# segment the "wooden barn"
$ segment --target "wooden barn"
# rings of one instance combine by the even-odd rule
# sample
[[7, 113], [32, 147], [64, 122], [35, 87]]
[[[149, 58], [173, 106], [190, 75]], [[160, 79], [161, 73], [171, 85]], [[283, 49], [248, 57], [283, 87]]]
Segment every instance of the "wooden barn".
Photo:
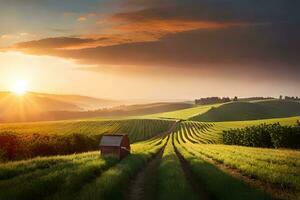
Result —
[[123, 159], [125, 157], [129, 154], [130, 154], [130, 144], [128, 136], [125, 134], [113, 134], [109, 135], [103, 135], [101, 139], [99, 147], [100, 147], [101, 156], [102, 155], [116, 155], [119, 159]]

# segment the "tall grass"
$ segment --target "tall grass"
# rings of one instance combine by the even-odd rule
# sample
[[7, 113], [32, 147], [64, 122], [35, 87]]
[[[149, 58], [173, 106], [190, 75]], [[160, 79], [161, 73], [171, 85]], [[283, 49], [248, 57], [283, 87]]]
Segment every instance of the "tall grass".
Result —
[[271, 199], [271, 197], [266, 194], [255, 189], [251, 188], [244, 182], [238, 179], [233, 177], [217, 168], [217, 167], [203, 160], [197, 151], [197, 150], [192, 149], [186, 144], [176, 142], [175, 146], [176, 145], [183, 156], [189, 163], [193, 174], [194, 174], [195, 179], [202, 183], [205, 188], [204, 188], [214, 199], [221, 200], [254, 200]]
[[196, 197], [186, 179], [182, 168], [181, 167], [179, 160], [174, 150], [171, 139], [170, 139], [165, 149], [159, 169], [158, 190], [159, 197], [158, 198], [162, 200], [168, 199], [177, 200], [185, 199], [190, 200], [196, 199]]
[[[73, 185], [68, 189], [76, 188], [76, 184], [78, 185], [80, 181], [88, 180], [91, 175], [87, 173], [99, 173], [103, 170], [116, 163], [117, 159], [115, 158], [100, 158], [99, 155], [91, 154], [88, 156], [76, 157], [76, 159], [71, 160], [54, 165], [48, 168], [34, 170], [34, 171], [25, 173], [10, 179], [4, 180], [0, 182], [0, 199], [39, 199], [45, 196], [49, 195], [58, 191], [65, 187]], [[85, 167], [95, 166], [94, 171], [86, 171]], [[69, 180], [73, 180], [72, 184], [68, 183]], [[73, 178], [72, 175], [77, 176], [76, 178]], [[78, 174], [79, 171], [82, 174]]]
[[82, 190], [79, 195], [74, 198], [76, 199], [88, 200], [105, 199], [122, 199], [124, 195], [122, 189], [138, 171], [142, 167], [145, 165], [147, 160], [149, 159], [161, 149], [164, 142], [158, 145], [152, 141], [150, 144], [145, 143], [141, 143], [132, 147], [134, 150], [132, 154], [127, 157], [115, 166], [106, 171], [93, 182], [85, 186]]
[[38, 156], [65, 155], [75, 153], [97, 150], [100, 138], [104, 134], [127, 133], [131, 143], [152, 138], [166, 131], [172, 127], [174, 121], [162, 120], [146, 120], [141, 119], [137, 120], [126, 120], [104, 121], [81, 121], [55, 122], [30, 123], [14, 124], [0, 124], [0, 160], [15, 160], [26, 159]]
[[146, 142], [142, 142], [132, 145], [132, 154], [128, 156], [120, 162], [114, 157], [100, 157], [98, 152], [87, 153], [67, 156], [60, 156], [44, 158], [36, 158], [31, 160], [5, 163], [0, 165], [1, 178], [0, 183], [0, 199], [8, 200], [21, 199], [27, 200], [50, 199], [115, 199], [122, 198], [122, 189], [141, 167], [145, 165], [147, 160], [159, 151], [165, 143], [166, 138], [160, 142], [161, 139], [154, 139]]
[[284, 150], [277, 150], [267, 149], [248, 147], [234, 146], [220, 145], [192, 145], [188, 145], [188, 149], [196, 154], [199, 158], [203, 157], [207, 157], [211, 158], [228, 166], [239, 170], [250, 177], [259, 179], [263, 181], [279, 185], [282, 187], [300, 191], [300, 151]]

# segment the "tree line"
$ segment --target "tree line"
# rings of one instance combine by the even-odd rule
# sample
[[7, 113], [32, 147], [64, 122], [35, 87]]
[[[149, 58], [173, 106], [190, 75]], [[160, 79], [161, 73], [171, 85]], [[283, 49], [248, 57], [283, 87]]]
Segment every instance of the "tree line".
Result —
[[198, 105], [205, 105], [219, 103], [224, 103], [229, 102], [235, 100], [237, 100], [237, 97], [233, 98], [235, 99], [231, 99], [228, 97], [221, 97], [223, 98], [217, 97], [207, 97], [205, 98], [195, 99], [195, 104]]
[[[296, 101], [300, 100], [300, 98], [297, 96], [286, 96], [285, 95], [284, 100], [291, 100], [295, 101], [296, 99]], [[283, 99], [282, 95], [278, 98], [282, 100]]]

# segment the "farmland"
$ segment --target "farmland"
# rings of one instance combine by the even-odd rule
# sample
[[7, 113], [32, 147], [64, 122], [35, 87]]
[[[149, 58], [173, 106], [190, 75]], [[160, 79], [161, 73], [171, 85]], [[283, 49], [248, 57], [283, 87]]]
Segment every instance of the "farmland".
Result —
[[[300, 120], [299, 116], [292, 117], [241, 121], [211, 122], [204, 122], [189, 120], [182, 120], [182, 118], [190, 119], [195, 113], [208, 111], [212, 106], [208, 105], [184, 109], [169, 113], [159, 113], [154, 117], [147, 119], [143, 115], [134, 119], [110, 120], [100, 120], [94, 119], [86, 120], [4, 124], [0, 124], [1, 136], [10, 133], [17, 137], [24, 138], [38, 133], [39, 138], [54, 136], [60, 138], [78, 138], [71, 143], [59, 143], [64, 148], [72, 143], [74, 147], [80, 147], [84, 140], [87, 145], [83, 149], [62, 153], [67, 155], [56, 155], [63, 154], [59, 152], [41, 157], [30, 156], [35, 158], [25, 160], [5, 162], [0, 165], [0, 199], [123, 199], [127, 200], [140, 199], [215, 199], [219, 200], [230, 199], [236, 200], [243, 199], [298, 199], [300, 188], [300, 157], [299, 150], [258, 148], [223, 144], [222, 131], [231, 129], [264, 124], [272, 124], [278, 122], [282, 125], [295, 125], [297, 120]], [[113, 134], [116, 133], [127, 133], [131, 141], [132, 153], [121, 161], [112, 156], [102, 157], [97, 150], [99, 139], [103, 134]], [[51, 144], [57, 148], [58, 140], [53, 140]], [[168, 115], [171, 119], [157, 119]], [[84, 138], [78, 137], [75, 132]], [[84, 153], [78, 152], [89, 151]]]
[[83, 152], [97, 149], [98, 147], [100, 137], [104, 134], [124, 133], [128, 135], [131, 142], [146, 140], [163, 133], [172, 127], [175, 122], [170, 120], [154, 120], [140, 119], [134, 120], [129, 120], [92, 121], [73, 121], [51, 122], [6, 124], [0, 125], [0, 141], [2, 145], [0, 149], [0, 159], [19, 160], [17, 159], [29, 158], [37, 156], [56, 155], [75, 153]]
[[260, 119], [281, 118], [285, 117], [300, 116], [300, 104], [298, 101], [276, 100], [266, 100], [247, 102], [234, 102], [223, 104], [218, 107], [213, 107], [205, 113], [200, 113], [197, 115], [190, 118], [191, 120], [200, 121], [211, 122], [232, 121], [255, 120]]
[[163, 119], [183, 119], [185, 120], [190, 118], [196, 115], [202, 114], [206, 112], [213, 107], [217, 107], [221, 105], [222, 104], [214, 104], [210, 105], [200, 106], [195, 106], [191, 108], [188, 108], [174, 111], [158, 113], [155, 114], [142, 116], [144, 118], [153, 118], [158, 119], [156, 118]]

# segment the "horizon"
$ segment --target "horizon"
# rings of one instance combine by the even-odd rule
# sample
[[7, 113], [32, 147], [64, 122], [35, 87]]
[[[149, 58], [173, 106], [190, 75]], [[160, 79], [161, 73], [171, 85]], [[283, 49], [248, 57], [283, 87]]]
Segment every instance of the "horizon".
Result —
[[[77, 1], [70, 4], [66, 1], [30, 0], [26, 6], [25, 2], [0, 0], [1, 4], [0, 13], [2, 28], [0, 32], [0, 90], [17, 91], [22, 94], [26, 90], [54, 94], [73, 94], [108, 99], [192, 99], [211, 96], [249, 97], [254, 96], [300, 96], [300, 74], [299, 41], [300, 29], [297, 25], [300, 16], [296, 9], [297, 3], [291, 0], [275, 0], [270, 7], [270, 1], [261, 2], [235, 1], [231, 0], [227, 2], [217, 0], [213, 2], [206, 0], [199, 1], [189, 0], [184, 2], [175, 0], [153, 1], [118, 0], [114, 1], [99, 0]], [[26, 87], [22, 84], [15, 88], [19, 82], [26, 82]], [[220, 8], [227, 7], [226, 13]]]
[[[295, 95], [287, 96], [289, 95], [282, 95], [280, 94], [276, 96], [219, 96], [215, 95], [209, 96], [200, 96], [188, 99], [161, 99], [141, 98], [133, 98], [123, 99], [103, 98], [95, 96], [91, 96], [78, 94], [70, 93], [51, 93], [36, 91], [26, 91], [26, 93], [21, 95], [16, 94], [14, 91], [6, 90], [1, 90], [0, 93], [9, 93], [16, 96], [24, 96], [30, 94], [52, 95], [67, 96], [78, 96], [90, 98], [100, 99], [104, 100], [108, 100], [117, 101], [117, 100], [122, 101], [127, 101], [125, 100], [131, 101], [135, 101], [133, 100], [139, 101], [137, 100], [144, 101], [153, 101], [153, 103], [168, 102], [166, 101], [175, 102], [194, 101], [197, 99], [204, 98], [216, 97], [223, 98], [227, 98], [234, 99], [234, 97], [238, 97], [238, 99], [257, 98], [255, 97], [261, 98], [259, 97], [266, 98], [280, 99], [280, 96], [282, 96], [282, 98], [287, 97], [292, 97], [299, 98], [299, 96]], [[143, 103], [145, 102], [140, 102]]]

